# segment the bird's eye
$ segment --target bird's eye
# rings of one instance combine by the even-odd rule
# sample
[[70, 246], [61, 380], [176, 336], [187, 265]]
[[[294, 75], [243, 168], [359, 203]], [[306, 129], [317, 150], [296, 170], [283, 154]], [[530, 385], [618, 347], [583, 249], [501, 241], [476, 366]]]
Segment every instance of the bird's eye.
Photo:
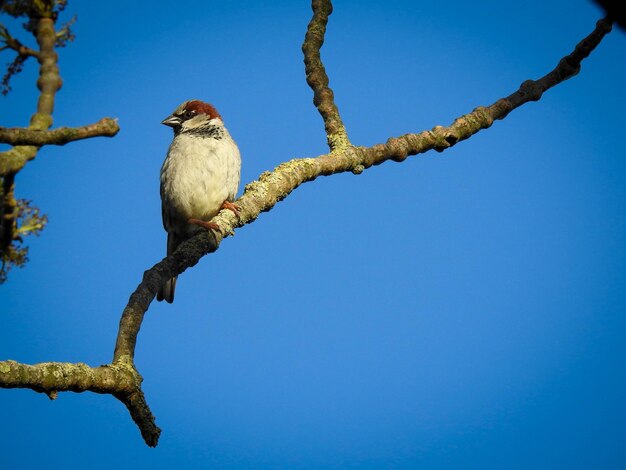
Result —
[[183, 116], [185, 119], [189, 119], [195, 116], [196, 112], [192, 110], [186, 110], [183, 114]]

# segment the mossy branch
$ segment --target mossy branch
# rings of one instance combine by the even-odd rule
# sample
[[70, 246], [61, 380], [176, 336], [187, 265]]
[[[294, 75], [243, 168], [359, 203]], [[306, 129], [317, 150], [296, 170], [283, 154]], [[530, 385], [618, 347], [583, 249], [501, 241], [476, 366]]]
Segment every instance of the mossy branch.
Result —
[[102, 394], [111, 394], [120, 400], [128, 409], [132, 418], [139, 428], [146, 443], [153, 448], [157, 445], [161, 430], [156, 426], [154, 418], [146, 402], [145, 397], [141, 389], [142, 378], [133, 365], [124, 363], [116, 363], [95, 367], [91, 367], [82, 363], [71, 363], [49, 362], [32, 365], [22, 364], [11, 360], [0, 362], [0, 388], [28, 388], [40, 393], [44, 393], [53, 400], [57, 398], [59, 392], [75, 392], [79, 393], [87, 391]]
[[[111, 118], [104, 118], [96, 123], [80, 127], [64, 127], [52, 130], [43, 130], [24, 128], [10, 128], [0, 127], [0, 143], [6, 143], [12, 145], [18, 145], [35, 146], [40, 147], [46, 145], [64, 145], [70, 142], [99, 136], [113, 137], [119, 132], [119, 126], [116, 120]], [[10, 163], [7, 167], [0, 166], [0, 174], [5, 174], [12, 170]]]
[[306, 80], [314, 93], [313, 101], [324, 121], [328, 144], [331, 152], [345, 148], [350, 145], [346, 130], [340, 116], [339, 111], [334, 101], [334, 95], [332, 90], [329, 86], [329, 79], [322, 61], [320, 51], [323, 44], [329, 16], [332, 12], [332, 3], [328, 0], [312, 0], [313, 16], [308, 26], [302, 49], [304, 57]]

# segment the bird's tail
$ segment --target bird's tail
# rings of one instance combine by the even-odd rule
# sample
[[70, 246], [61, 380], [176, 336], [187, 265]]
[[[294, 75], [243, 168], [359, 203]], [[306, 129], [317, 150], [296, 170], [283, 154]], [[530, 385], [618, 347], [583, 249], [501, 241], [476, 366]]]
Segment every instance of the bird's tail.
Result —
[[174, 277], [167, 280], [164, 285], [160, 288], [157, 294], [157, 301], [162, 301], [164, 300], [169, 303], [173, 303], [177, 277]]
[[[169, 303], [173, 303], [176, 283], [177, 278], [176, 276], [169, 279], [162, 285], [157, 294], [157, 301], [162, 301], [164, 300]], [[173, 233], [168, 232], [167, 245], [167, 254], [168, 256], [175, 251], [180, 242], [177, 236]]]

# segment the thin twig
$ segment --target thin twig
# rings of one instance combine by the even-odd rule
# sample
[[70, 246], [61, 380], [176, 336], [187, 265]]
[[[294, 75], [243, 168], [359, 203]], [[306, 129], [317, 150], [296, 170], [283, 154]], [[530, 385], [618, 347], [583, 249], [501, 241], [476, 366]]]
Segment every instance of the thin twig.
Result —
[[26, 57], [39, 57], [39, 52], [28, 47], [23, 45], [18, 39], [13, 36], [8, 32], [7, 28], [0, 24], [0, 43], [4, 43], [6, 46], [0, 48], [0, 50], [11, 49], [18, 53], [18, 55]]

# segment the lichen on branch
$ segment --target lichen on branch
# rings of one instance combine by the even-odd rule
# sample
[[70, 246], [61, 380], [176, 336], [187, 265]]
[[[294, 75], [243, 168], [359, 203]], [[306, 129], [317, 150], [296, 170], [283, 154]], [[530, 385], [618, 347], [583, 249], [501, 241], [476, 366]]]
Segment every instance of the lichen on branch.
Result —
[[[64, 127], [52, 130], [44, 130], [24, 128], [10, 128], [0, 127], [0, 143], [6, 143], [12, 145], [18, 145], [35, 146], [40, 147], [46, 145], [64, 145], [70, 142], [89, 138], [102, 136], [111, 137], [115, 136], [119, 130], [119, 126], [116, 120], [111, 118], [104, 118], [96, 123], [80, 127]], [[6, 168], [0, 167], [0, 174], [5, 174], [10, 171], [15, 171], [15, 167], [23, 162], [20, 161], [9, 163], [12, 167]]]
[[157, 445], [161, 430], [156, 425], [155, 420], [146, 402], [145, 397], [141, 389], [142, 378], [133, 365], [121, 363], [116, 363], [95, 367], [91, 367], [82, 363], [67, 363], [53, 362], [41, 363], [33, 365], [23, 364], [10, 360], [0, 362], [0, 388], [28, 388], [47, 395], [52, 399], [56, 399], [59, 392], [65, 392], [70, 391], [79, 393], [87, 391], [102, 394], [111, 394], [120, 400], [128, 409], [132, 418], [137, 425], [147, 445], [153, 447]]
[[306, 80], [314, 93], [313, 101], [324, 121], [328, 144], [331, 152], [345, 148], [350, 145], [346, 130], [334, 100], [334, 94], [329, 85], [329, 79], [322, 61], [320, 51], [323, 44], [329, 16], [332, 12], [332, 5], [330, 1], [324, 0], [312, 0], [313, 17], [308, 25], [302, 49], [304, 57]]

